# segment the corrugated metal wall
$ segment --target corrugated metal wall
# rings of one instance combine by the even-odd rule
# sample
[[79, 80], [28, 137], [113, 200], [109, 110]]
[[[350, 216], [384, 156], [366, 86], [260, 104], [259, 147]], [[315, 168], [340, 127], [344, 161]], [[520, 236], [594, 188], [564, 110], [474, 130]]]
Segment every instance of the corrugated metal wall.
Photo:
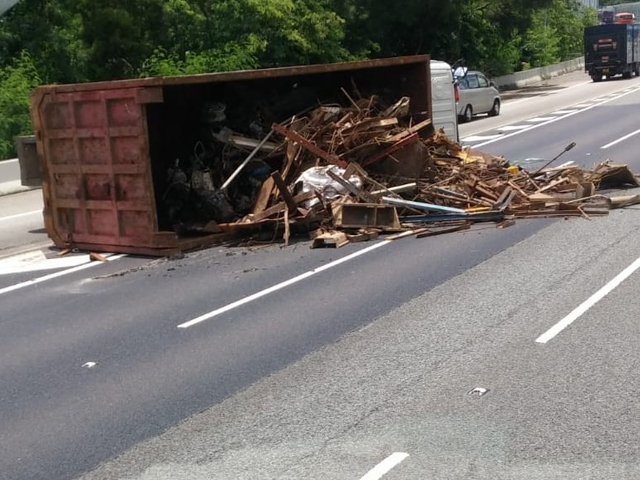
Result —
[[586, 6], [592, 7], [597, 9], [599, 6], [599, 0], [579, 0], [580, 2]]

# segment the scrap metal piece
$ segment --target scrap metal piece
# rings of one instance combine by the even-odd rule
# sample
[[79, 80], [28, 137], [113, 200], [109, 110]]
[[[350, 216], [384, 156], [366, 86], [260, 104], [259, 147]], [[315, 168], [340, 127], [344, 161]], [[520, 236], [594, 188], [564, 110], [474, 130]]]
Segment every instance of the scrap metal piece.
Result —
[[466, 214], [465, 210], [457, 208], [449, 207], [421, 202], [408, 201], [406, 200], [389, 197], [382, 197], [382, 200], [387, 203], [394, 205], [423, 210], [430, 210], [439, 212], [459, 214], [460, 215], [464, 215]]
[[477, 387], [468, 392], [468, 395], [481, 397], [482, 396], [483, 396], [489, 392], [489, 389], [484, 388], [480, 387]]

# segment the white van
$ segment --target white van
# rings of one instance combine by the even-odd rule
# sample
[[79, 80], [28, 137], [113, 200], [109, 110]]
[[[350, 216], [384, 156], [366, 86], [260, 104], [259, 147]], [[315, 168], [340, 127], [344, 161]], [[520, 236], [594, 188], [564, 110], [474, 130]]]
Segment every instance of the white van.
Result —
[[431, 60], [430, 66], [431, 72], [432, 112], [433, 124], [436, 130], [443, 128], [447, 136], [451, 139], [459, 142], [458, 120], [457, 109], [457, 88], [451, 67], [448, 63], [441, 61]]

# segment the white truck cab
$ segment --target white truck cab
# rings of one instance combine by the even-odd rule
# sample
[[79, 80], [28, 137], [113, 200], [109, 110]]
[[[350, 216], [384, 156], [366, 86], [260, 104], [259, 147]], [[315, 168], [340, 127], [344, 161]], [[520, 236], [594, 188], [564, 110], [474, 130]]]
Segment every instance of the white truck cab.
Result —
[[447, 137], [457, 142], [459, 141], [457, 106], [457, 89], [451, 67], [448, 63], [436, 60], [431, 60], [430, 64], [431, 76], [432, 106], [432, 114], [433, 124], [436, 130], [443, 128]]

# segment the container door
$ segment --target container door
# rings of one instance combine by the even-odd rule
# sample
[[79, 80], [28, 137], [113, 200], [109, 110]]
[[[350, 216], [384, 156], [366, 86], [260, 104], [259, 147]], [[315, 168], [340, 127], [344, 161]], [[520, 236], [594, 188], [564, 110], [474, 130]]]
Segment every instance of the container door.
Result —
[[152, 246], [157, 228], [157, 221], [149, 152], [145, 103], [161, 101], [162, 92], [160, 88], [134, 88], [95, 90], [63, 93], [56, 92], [55, 87], [46, 87], [36, 92], [33, 102], [34, 117], [39, 152], [44, 172], [43, 193], [45, 200], [45, 223], [48, 234], [59, 245], [82, 245], [86, 248], [94, 245], [104, 251], [110, 246]]

